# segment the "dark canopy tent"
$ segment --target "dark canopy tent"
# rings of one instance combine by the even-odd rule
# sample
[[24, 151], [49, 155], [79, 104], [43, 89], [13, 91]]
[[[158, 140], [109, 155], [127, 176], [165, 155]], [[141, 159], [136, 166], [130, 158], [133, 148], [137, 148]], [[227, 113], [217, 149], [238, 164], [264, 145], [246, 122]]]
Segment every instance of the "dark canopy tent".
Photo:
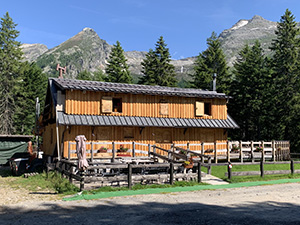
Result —
[[0, 135], [0, 164], [4, 164], [8, 161], [6, 160], [11, 157], [14, 153], [21, 152], [25, 152], [27, 151], [28, 143], [33, 137], [34, 136], [26, 135]]

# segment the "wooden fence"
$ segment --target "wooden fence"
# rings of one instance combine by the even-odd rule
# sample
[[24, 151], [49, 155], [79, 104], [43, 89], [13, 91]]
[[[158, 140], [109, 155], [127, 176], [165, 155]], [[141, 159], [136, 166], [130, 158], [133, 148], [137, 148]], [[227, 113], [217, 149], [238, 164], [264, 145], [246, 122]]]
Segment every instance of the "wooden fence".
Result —
[[187, 173], [182, 163], [167, 163], [145, 164], [136, 165], [132, 164], [126, 164], [122, 163], [116, 164], [105, 164], [93, 165], [88, 167], [85, 173], [79, 173], [76, 170], [77, 165], [75, 163], [68, 160], [63, 159], [56, 163], [55, 169], [62, 173], [64, 176], [68, 177], [71, 184], [74, 180], [80, 183], [80, 188], [81, 190], [85, 189], [85, 184], [92, 183], [97, 183], [101, 186], [114, 185], [122, 186], [124, 184], [131, 188], [133, 184], [140, 183], [148, 183], [156, 181], [160, 183], [167, 183], [172, 184], [176, 180], [196, 180], [200, 183], [202, 178], [201, 171], [201, 166], [207, 167], [209, 174], [210, 168], [209, 164], [194, 163], [190, 169], [191, 171]]
[[[181, 149], [188, 150], [191, 154], [196, 153], [209, 156], [216, 163], [220, 160], [229, 162], [233, 160], [238, 160], [243, 163], [245, 160], [254, 162], [257, 160], [269, 160], [273, 161], [286, 160], [290, 160], [290, 148], [289, 141], [268, 141], [270, 142], [262, 141], [258, 142], [252, 141], [228, 141], [226, 142], [209, 142], [211, 143], [204, 142], [197, 144], [193, 143], [193, 144], [188, 143], [184, 144], [171, 144], [169, 149], [162, 149], [155, 145], [153, 145], [135, 142], [86, 142], [87, 150], [87, 156], [92, 162], [97, 159], [108, 160], [114, 163], [116, 159], [124, 158], [124, 156], [136, 158], [145, 157], [150, 157], [154, 155], [164, 156], [167, 160], [169, 150], [175, 153], [179, 153]], [[76, 150], [76, 142], [68, 142], [68, 160], [77, 159]], [[123, 146], [128, 146], [128, 150], [125, 155], [117, 151]], [[107, 152], [98, 152], [102, 148], [107, 149]], [[202, 164], [204, 161], [204, 156], [202, 159]]]
[[[264, 175], [285, 174], [291, 174], [300, 173], [300, 170], [295, 170], [294, 165], [295, 164], [300, 164], [300, 161], [296, 161], [290, 160], [292, 161], [278, 162], [262, 162], [264, 161], [253, 163], [247, 163], [247, 165], [260, 165], [260, 171], [246, 171], [232, 172], [232, 166], [234, 166], [235, 165], [230, 163], [228, 164], [217, 164], [220, 165], [227, 165], [227, 173], [225, 173], [225, 176], [228, 176], [228, 179], [230, 179], [234, 176], [248, 176], [259, 175], [262, 177], [264, 177]], [[286, 164], [289, 163], [290, 165], [290, 170], [270, 170], [266, 171], [264, 168], [264, 165], [267, 164]]]

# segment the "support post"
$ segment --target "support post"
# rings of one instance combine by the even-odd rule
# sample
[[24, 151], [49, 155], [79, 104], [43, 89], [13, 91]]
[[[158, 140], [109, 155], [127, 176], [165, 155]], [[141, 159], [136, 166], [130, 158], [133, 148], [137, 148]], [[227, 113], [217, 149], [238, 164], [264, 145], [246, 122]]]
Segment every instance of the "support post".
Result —
[[93, 142], [91, 140], [91, 162], [93, 162]]
[[68, 145], [68, 160], [70, 160], [71, 152], [71, 143], [69, 140]]
[[211, 158], [209, 155], [208, 162], [209, 165], [208, 166], [207, 173], [210, 174], [211, 174]]
[[229, 162], [227, 167], [228, 171], [228, 179], [231, 180], [232, 176], [232, 164]]
[[214, 159], [215, 163], [218, 163], [217, 154], [217, 143], [215, 140], [214, 145]]
[[227, 162], [230, 162], [230, 143], [231, 142], [227, 141]]
[[262, 161], [265, 162], [265, 154], [264, 145], [264, 141], [261, 141], [262, 149]]
[[84, 174], [82, 171], [80, 174], [81, 179], [80, 180], [80, 191], [83, 191], [84, 189]]
[[151, 144], [148, 144], [148, 157], [152, 156], [151, 155]]
[[112, 142], [112, 162], [115, 162], [115, 142]]
[[173, 185], [174, 177], [174, 166], [172, 162], [170, 164], [170, 184]]
[[291, 174], [293, 175], [294, 173], [294, 161], [292, 159], [290, 163]]
[[264, 164], [263, 160], [261, 160], [260, 165], [261, 178], [262, 177], [264, 177]]
[[251, 155], [252, 163], [256, 162], [255, 161], [254, 152], [254, 147], [253, 142], [252, 140], [250, 146], [251, 144]]
[[274, 161], [276, 161], [275, 152], [275, 142], [276, 141], [272, 140], [272, 161], [276, 162]]
[[243, 163], [243, 153], [242, 146], [242, 142], [240, 139], [239, 143], [240, 151], [240, 162]]
[[[201, 142], [201, 155], [204, 155], [204, 142]], [[201, 157], [201, 162], [204, 163], [204, 157]]]
[[198, 169], [197, 174], [198, 172], [197, 176], [198, 174], [198, 183], [201, 183], [202, 181], [201, 168], [201, 162], [198, 162], [197, 169]]
[[132, 187], [132, 164], [128, 164], [128, 189], [131, 189]]
[[132, 142], [132, 156], [135, 157], [135, 142]]

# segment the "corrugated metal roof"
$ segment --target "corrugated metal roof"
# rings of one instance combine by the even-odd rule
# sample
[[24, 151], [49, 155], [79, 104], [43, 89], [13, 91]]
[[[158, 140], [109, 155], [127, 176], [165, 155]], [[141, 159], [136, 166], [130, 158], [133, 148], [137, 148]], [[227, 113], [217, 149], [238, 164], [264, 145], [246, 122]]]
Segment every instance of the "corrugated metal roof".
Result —
[[98, 126], [129, 126], [152, 127], [168, 127], [185, 128], [189, 127], [204, 128], [239, 128], [235, 121], [228, 115], [227, 120], [207, 119], [174, 118], [170, 118], [156, 117], [158, 118], [150, 117], [137, 117], [121, 116], [85, 115], [74, 115], [66, 114], [62, 112], [57, 112], [58, 119], [58, 123], [61, 125]]
[[176, 96], [185, 97], [190, 97], [213, 98], [230, 98], [227, 96], [223, 93], [218, 93], [215, 91], [211, 91], [198, 89], [186, 88], [169, 87], [159, 86], [141, 85], [135, 84], [129, 84], [115, 83], [105, 82], [89, 81], [68, 79], [56, 78], [51, 78], [49, 83], [52, 87], [54, 85], [62, 90], [76, 90], [97, 91], [101, 91], [119, 93], [143, 94], [148, 95]]

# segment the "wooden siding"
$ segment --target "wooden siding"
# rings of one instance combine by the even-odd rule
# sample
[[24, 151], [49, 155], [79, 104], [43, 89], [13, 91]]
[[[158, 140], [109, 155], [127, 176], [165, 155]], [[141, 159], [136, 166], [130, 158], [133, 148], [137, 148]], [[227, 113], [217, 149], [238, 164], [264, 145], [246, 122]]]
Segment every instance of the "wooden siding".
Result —
[[[109, 115], [101, 112], [101, 100], [103, 96], [110, 96], [114, 98], [122, 98], [122, 112], [112, 112], [111, 115], [128, 116], [162, 117], [183, 118], [196, 118], [219, 119], [227, 119], [227, 112], [226, 99], [204, 99], [196, 98], [174, 97], [170, 97], [146, 95], [121, 94], [100, 92], [82, 91], [76, 90], [72, 91], [67, 90], [66, 92], [65, 113], [69, 114], [90, 115]], [[211, 116], [195, 117], [195, 101], [211, 102]], [[161, 108], [160, 103], [167, 104], [168, 110], [168, 115], [160, 114]]]
[[[225, 142], [227, 139], [227, 134], [224, 129], [195, 128], [182, 129], [180, 128], [157, 128], [147, 127], [143, 129], [134, 126], [132, 131], [133, 137], [126, 137], [127, 129], [129, 127], [100, 127], [78, 126], [73, 126], [64, 131], [63, 150], [63, 157], [68, 158], [68, 142], [75, 142], [75, 137], [78, 135], [86, 135], [87, 141], [106, 142], [137, 142], [139, 143], [155, 145], [166, 149], [170, 149], [172, 143], [179, 144], [185, 144], [188, 142], [191, 144], [198, 144], [202, 142]], [[105, 145], [103, 144], [92, 147], [99, 150], [102, 146], [112, 150], [112, 145]], [[138, 150], [148, 151], [148, 146], [139, 146]], [[191, 146], [190, 150], [201, 150], [201, 146]], [[213, 146], [206, 145], [205, 149], [213, 148]], [[130, 148], [130, 145], [124, 144], [124, 148]], [[121, 144], [116, 144], [115, 148], [118, 149]], [[75, 150], [75, 145], [72, 145], [72, 150]], [[164, 153], [157, 150], [158, 153], [165, 154]], [[74, 153], [71, 157], [77, 157]], [[90, 149], [90, 145], [86, 147]]]

